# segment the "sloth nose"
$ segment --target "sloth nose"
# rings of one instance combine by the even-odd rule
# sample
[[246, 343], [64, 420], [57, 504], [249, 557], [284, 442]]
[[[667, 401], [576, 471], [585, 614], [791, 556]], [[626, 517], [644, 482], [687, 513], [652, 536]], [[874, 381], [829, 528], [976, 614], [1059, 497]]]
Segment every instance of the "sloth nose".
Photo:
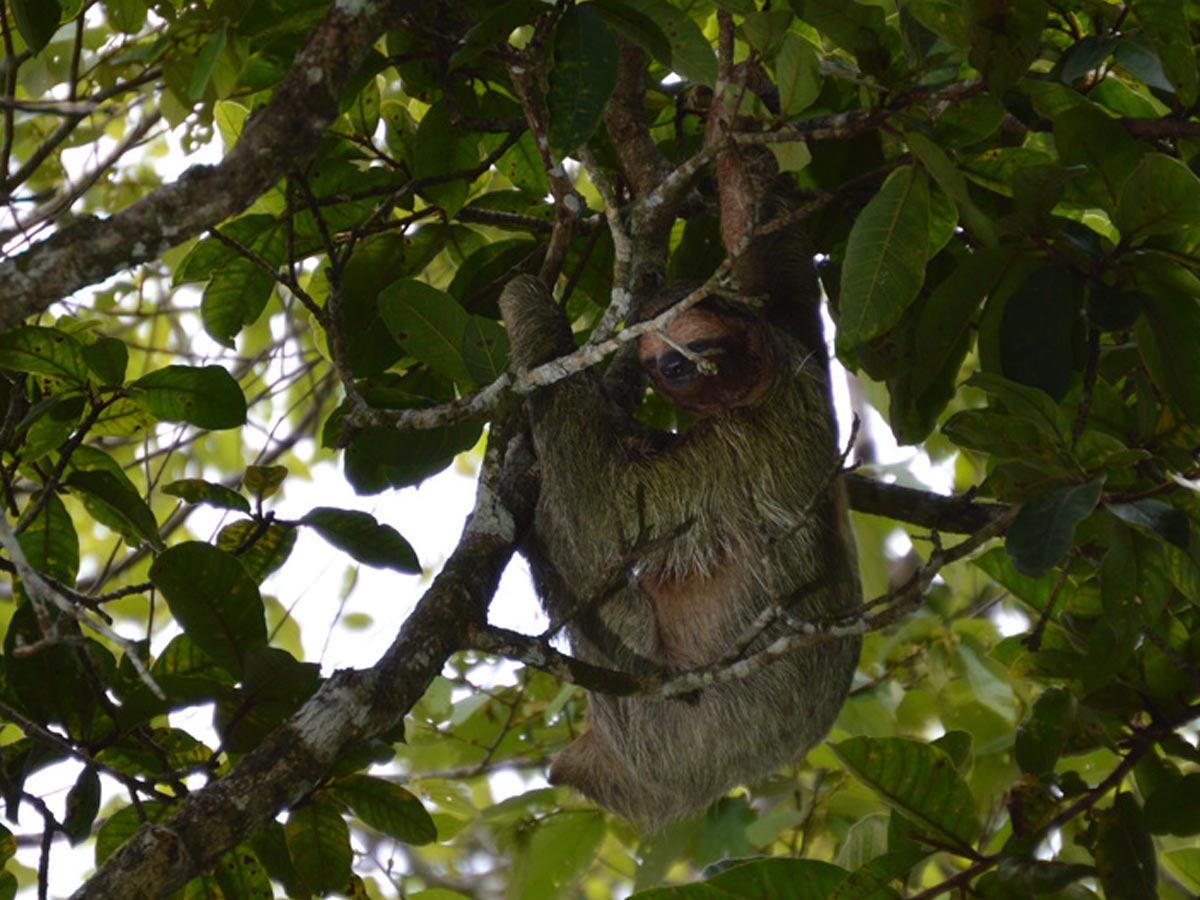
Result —
[[662, 355], [658, 360], [658, 367], [660, 372], [667, 381], [674, 386], [679, 386], [690, 384], [695, 378], [698, 371], [697, 366], [677, 351], [672, 350]]

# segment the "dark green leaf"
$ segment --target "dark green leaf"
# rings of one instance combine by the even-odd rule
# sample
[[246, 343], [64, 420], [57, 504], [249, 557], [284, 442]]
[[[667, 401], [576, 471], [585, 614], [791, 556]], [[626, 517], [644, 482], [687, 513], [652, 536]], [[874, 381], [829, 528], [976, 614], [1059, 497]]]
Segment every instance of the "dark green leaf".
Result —
[[892, 32], [887, 27], [883, 10], [878, 7], [859, 3], [846, 3], [839, 0], [791, 0], [791, 4], [799, 16], [839, 46], [851, 53], [864, 71], [879, 75], [888, 69], [894, 58], [891, 45], [895, 43]]
[[1200, 353], [1194, 352], [1200, 341], [1200, 300], [1192, 296], [1178, 296], [1171, 298], [1155, 296], [1145, 298], [1144, 314], [1135, 327], [1138, 350], [1154, 381], [1173, 403], [1192, 421], [1200, 421]]
[[1043, 692], [1036, 701], [1027, 720], [1018, 728], [1014, 751], [1015, 760], [1023, 772], [1041, 777], [1050, 776], [1075, 725], [1077, 706], [1074, 696], [1066, 689], [1055, 687]]
[[266, 499], [277, 493], [281, 487], [288, 474], [287, 466], [280, 465], [264, 466], [253, 465], [246, 468], [243, 482], [244, 488], [260, 499]]
[[83, 346], [82, 353], [84, 360], [93, 373], [99, 376], [102, 386], [116, 386], [123, 383], [128, 361], [128, 349], [122, 341], [112, 338], [100, 337], [94, 343]]
[[235, 554], [255, 582], [261, 584], [269, 574], [279, 569], [289, 558], [297, 539], [297, 531], [295, 527], [274, 522], [264, 529], [253, 520], [243, 519], [222, 527], [217, 539], [217, 546], [224, 551]]
[[234, 510], [249, 514], [251, 510], [250, 503], [243, 495], [222, 485], [196, 478], [178, 480], [163, 487], [163, 492], [169, 495], [178, 497], [189, 503], [202, 503], [219, 508]]
[[69, 792], [66, 801], [66, 814], [63, 824], [63, 829], [71, 844], [78, 845], [90, 835], [92, 825], [99, 810], [101, 795], [101, 788], [99, 776], [93, 767], [88, 766], [83, 769], [74, 785]]
[[580, 6], [568, 6], [555, 31], [554, 44], [555, 59], [546, 100], [549, 122], [549, 141], [556, 158], [567, 156], [588, 139], [596, 127], [616, 83], [617, 75], [618, 47], [598, 11], [588, 5]]
[[1036, 57], [1040, 46], [1041, 33], [1047, 16], [1047, 8], [1044, 0], [967, 0], [964, 7], [964, 19], [968, 38], [971, 44], [969, 61], [984, 74], [990, 93], [999, 97], [1022, 76]]
[[1106, 508], [1115, 515], [1127, 522], [1145, 529], [1151, 532], [1167, 542], [1183, 549], [1188, 549], [1190, 538], [1190, 527], [1188, 517], [1181, 511], [1161, 501], [1145, 499], [1128, 503], [1110, 503]]
[[108, 20], [116, 30], [131, 35], [139, 31], [145, 23], [147, 15], [147, 3], [143, 0], [104, 0], [104, 6]]
[[534, 0], [509, 0], [487, 11], [483, 16], [458, 42], [457, 48], [450, 59], [450, 68], [453, 69], [471, 62], [492, 46], [506, 43], [514, 30], [520, 26], [534, 22], [543, 10], [542, 6]]
[[1098, 871], [1107, 900], [1143, 900], [1157, 896], [1157, 870], [1155, 848], [1142, 819], [1142, 812], [1133, 796], [1128, 793], [1120, 793], [1111, 808], [1101, 811], [1097, 817], [1098, 833], [1094, 854]]
[[927, 179], [923, 172], [909, 165], [896, 170], [856, 219], [849, 236], [841, 280], [841, 307], [838, 318], [838, 344], [849, 350], [886, 332], [896, 324], [922, 285], [929, 248], [929, 227], [930, 205]]
[[806, 40], [791, 32], [784, 35], [780, 43], [776, 58], [777, 83], [780, 93], [781, 112], [786, 116], [796, 115], [809, 107], [819, 96], [823, 82], [820, 70], [820, 60], [815, 48]]
[[1200, 180], [1184, 163], [1159, 153], [1150, 153], [1143, 158], [1124, 185], [1114, 216], [1114, 221], [1126, 242], [1150, 235], [1177, 233], [1180, 229], [1195, 228], [1200, 224]]
[[151, 373], [138, 379], [129, 386], [131, 396], [160, 421], [185, 422], [203, 428], [216, 430], [240, 427], [246, 420], [246, 401], [236, 380], [221, 366], [213, 365], [202, 367], [172, 365]]
[[235, 848], [221, 857], [212, 872], [222, 892], [222, 900], [272, 900], [275, 896], [267, 870], [249, 845], [244, 844]]
[[73, 520], [62, 501], [57, 494], [51, 494], [41, 503], [43, 497], [40, 492], [29, 497], [29, 506], [42, 505], [37, 516], [30, 520], [19, 537], [19, 543], [30, 565], [38, 571], [51, 576], [64, 584], [72, 584], [78, 574], [80, 561], [79, 542]]
[[892, 900], [901, 896], [890, 884], [895, 881], [903, 881], [913, 868], [928, 855], [924, 850], [906, 850], [887, 853], [872, 859], [852, 872], [847, 877], [829, 896], [829, 900]]
[[591, 0], [591, 4], [598, 11], [613, 34], [641, 48], [652, 58], [666, 68], [672, 68], [672, 49], [670, 41], [655, 20], [636, 7], [620, 0]]
[[1164, 73], [1174, 88], [1181, 108], [1191, 107], [1197, 99], [1197, 70], [1195, 50], [1189, 36], [1190, 32], [1184, 4], [1167, 0], [1135, 0], [1130, 5], [1134, 14], [1141, 23], [1157, 52]]
[[68, 474], [62, 483], [103, 507], [108, 514], [102, 520], [136, 545], [143, 540], [158, 548], [165, 546], [158, 532], [158, 525], [150, 508], [128, 482], [107, 471], [76, 469]]
[[73, 336], [54, 328], [27, 325], [0, 334], [0, 367], [19, 373], [28, 373], [77, 386], [87, 384], [88, 370], [81, 344]]
[[944, 753], [923, 742], [899, 738], [875, 738], [857, 737], [832, 745], [833, 751], [854, 776], [886, 804], [938, 838], [955, 846], [968, 848], [980, 832], [981, 826], [976, 816], [975, 805], [969, 789], [956, 770], [953, 763]]
[[463, 337], [463, 356], [465, 364], [476, 384], [485, 385], [494, 381], [508, 369], [509, 343], [507, 332], [501, 325], [493, 320], [477, 316], [471, 316], [466, 325]]
[[427, 844], [437, 839], [437, 831], [434, 822], [419, 800], [409, 792], [391, 781], [364, 775], [352, 775], [335, 781], [332, 787], [332, 795], [346, 804], [365, 824], [406, 844], [417, 845]]
[[411, 545], [390, 525], [379, 524], [374, 516], [364, 512], [324, 507], [319, 507], [310, 511], [299, 521], [317, 531], [328, 542], [351, 555], [356, 560], [370, 565], [407, 573], [420, 573], [421, 566]]
[[398, 361], [404, 352], [382, 320], [380, 308], [380, 297], [385, 288], [403, 276], [408, 269], [410, 246], [403, 236], [388, 233], [376, 236], [358, 243], [341, 276], [342, 309], [347, 357], [355, 377], [366, 377], [380, 373]]
[[226, 46], [228, 37], [226, 28], [222, 25], [208, 39], [197, 55], [188, 92], [189, 99], [196, 102], [202, 99], [211, 79], [217, 63]]
[[1032, 499], [1023, 504], [1008, 529], [1005, 546], [1018, 572], [1029, 577], [1037, 578], [1060, 562], [1071, 548], [1076, 527], [1097, 506], [1105, 478], [1102, 476], [1084, 484], [1064, 486]]
[[[414, 150], [414, 162], [417, 178], [437, 178], [472, 169], [478, 164], [478, 141], [476, 135], [464, 131], [455, 123], [449, 103], [439, 102], [427, 111], [419, 123]], [[467, 198], [469, 187], [467, 178], [455, 178], [424, 186], [420, 191], [449, 216], [456, 214]]]
[[188, 542], [171, 547], [156, 558], [150, 570], [150, 578], [166, 599], [172, 614], [189, 637], [229, 673], [241, 675], [246, 654], [253, 648], [265, 645], [267, 638], [263, 604], [257, 586], [242, 564], [230, 554], [202, 542]]
[[1075, 373], [1075, 347], [1082, 336], [1078, 328], [1083, 285], [1069, 268], [1055, 265], [1037, 270], [1006, 302], [999, 331], [1001, 368], [1004, 375], [1018, 383], [1041, 389], [1056, 401], [1061, 399], [1070, 385]]
[[673, 887], [659, 887], [633, 894], [628, 900], [744, 900], [759, 900], [763, 898], [785, 898], [789, 900], [829, 900], [832, 893], [847, 877], [845, 870], [831, 864], [819, 861], [779, 858], [765, 858], [736, 863], [703, 882]]
[[1084, 864], [1035, 859], [1020, 857], [1004, 857], [998, 864], [997, 871], [1000, 881], [1007, 887], [1015, 891], [1026, 892], [1038, 895], [1050, 894], [1062, 890], [1080, 879], [1094, 877], [1096, 868]]
[[213, 725], [221, 736], [223, 748], [232, 753], [249, 752], [259, 745], [267, 735], [293, 714], [320, 687], [320, 667], [313, 663], [301, 663], [284, 650], [267, 646], [256, 646], [246, 654], [242, 684], [235, 690], [222, 692], [218, 698]]
[[58, 0], [12, 0], [11, 11], [18, 30], [31, 51], [36, 55], [48, 44], [59, 27], [62, 11]]
[[479, 422], [466, 421], [449, 427], [433, 429], [364, 429], [356, 435], [345, 454], [345, 475], [358, 493], [376, 493], [389, 488], [398, 488], [417, 484], [447, 467], [458, 453], [468, 450], [478, 441], [483, 427]]
[[717, 74], [717, 60], [711, 43], [701, 30], [692, 17], [664, 0], [637, 0], [637, 2], [625, 4], [652, 20], [669, 42], [671, 49], [670, 67], [678, 74], [694, 83], [710, 86], [715, 86]]
[[1145, 825], [1148, 831], [1154, 834], [1170, 834], [1182, 837], [1200, 834], [1200, 773], [1192, 773], [1163, 786], [1148, 797], [1145, 809]]
[[309, 889], [320, 894], [341, 891], [349, 883], [353, 855], [349, 840], [348, 826], [333, 803], [319, 795], [310, 802], [291, 811], [285, 829], [288, 851], [296, 870]]
[[411, 354], [434, 370], [460, 385], [471, 386], [473, 382], [463, 351], [469, 317], [453, 297], [422, 282], [411, 279], [402, 279], [393, 283], [379, 297], [379, 307], [383, 320], [394, 337]]

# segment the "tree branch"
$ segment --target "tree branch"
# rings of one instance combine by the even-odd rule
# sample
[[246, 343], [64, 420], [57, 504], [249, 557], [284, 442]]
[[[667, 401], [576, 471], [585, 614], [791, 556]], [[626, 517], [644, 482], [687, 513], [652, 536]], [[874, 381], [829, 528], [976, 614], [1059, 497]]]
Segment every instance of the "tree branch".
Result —
[[375, 39], [403, 16], [429, 0], [390, 0], [384, 3], [335, 3], [297, 57], [269, 103], [250, 119], [237, 144], [218, 166], [194, 166], [172, 184], [166, 185], [107, 219], [85, 218], [0, 265], [0, 330], [8, 330], [52, 303], [130, 266], [156, 259], [164, 250], [202, 232], [246, 208], [300, 160], [310, 155], [337, 114], [339, 97], [358, 72]]
[[530, 451], [523, 440], [506, 441], [503, 423], [494, 426], [474, 506], [459, 544], [382, 659], [369, 670], [343, 670], [330, 677], [316, 694], [223, 777], [182, 800], [171, 819], [144, 826], [106, 861], [71, 900], [149, 900], [170, 894], [207, 869], [300, 796], [316, 786], [349, 749], [394, 730], [453, 653], [465, 648], [464, 638], [485, 619], [487, 605], [510, 558], [515, 538], [532, 518], [534, 495], [523, 475], [530, 463]]

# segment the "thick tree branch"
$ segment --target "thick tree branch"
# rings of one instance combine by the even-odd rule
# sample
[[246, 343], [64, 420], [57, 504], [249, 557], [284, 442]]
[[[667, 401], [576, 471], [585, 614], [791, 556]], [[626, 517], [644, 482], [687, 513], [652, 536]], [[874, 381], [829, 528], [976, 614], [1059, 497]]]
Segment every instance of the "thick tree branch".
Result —
[[54, 302], [130, 266], [158, 258], [164, 250], [202, 232], [242, 210], [316, 149], [321, 138], [338, 113], [338, 101], [380, 34], [428, 0], [391, 0], [379, 3], [355, 3], [338, 0], [314, 32], [270, 102], [250, 119], [237, 144], [219, 165], [192, 167], [177, 181], [163, 187], [105, 220], [83, 219], [0, 265], [0, 330], [9, 329]]
[[172, 894], [193, 877], [211, 868], [219, 859], [319, 782], [349, 749], [392, 731], [425, 691], [451, 654], [465, 647], [465, 638], [485, 618], [486, 608], [512, 552], [514, 540], [532, 517], [534, 493], [523, 476], [531, 461], [523, 441], [505, 442], [496, 426], [486, 460], [474, 508], [457, 547], [380, 662], [369, 670], [346, 670], [334, 674], [313, 697], [222, 778], [183, 800], [170, 820], [141, 827], [73, 896], [73, 900], [148, 900]]

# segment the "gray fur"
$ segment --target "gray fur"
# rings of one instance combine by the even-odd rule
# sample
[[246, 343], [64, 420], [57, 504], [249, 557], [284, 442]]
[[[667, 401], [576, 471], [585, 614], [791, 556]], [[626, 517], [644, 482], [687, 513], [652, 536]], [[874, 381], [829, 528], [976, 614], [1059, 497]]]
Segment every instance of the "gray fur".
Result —
[[[725, 659], [762, 610], [793, 597], [793, 614], [803, 620], [847, 612], [861, 603], [840, 478], [825, 364], [782, 328], [769, 328], [776, 359], [785, 361], [760, 403], [700, 420], [682, 437], [649, 440], [607, 396], [592, 372], [576, 375], [530, 397], [532, 429], [543, 475], [533, 534], [526, 548], [543, 604], [554, 621], [564, 621], [574, 652], [587, 661], [633, 671], [656, 667], [682, 671]], [[844, 638], [785, 658], [743, 679], [705, 689], [689, 698], [618, 697], [589, 693], [589, 731], [563, 751], [552, 766], [551, 780], [568, 784], [630, 820], [655, 825], [696, 811], [738, 784], [756, 781], [808, 750], [827, 733], [848, 691], [861, 648], [858, 638]], [[517, 368], [528, 368], [573, 348], [566, 320], [539, 281], [520, 277], [507, 286], [501, 301]], [[703, 590], [684, 596], [686, 611], [664, 628], [643, 586], [698, 580]], [[783, 623], [768, 629], [749, 649], [760, 649], [782, 632]]]

